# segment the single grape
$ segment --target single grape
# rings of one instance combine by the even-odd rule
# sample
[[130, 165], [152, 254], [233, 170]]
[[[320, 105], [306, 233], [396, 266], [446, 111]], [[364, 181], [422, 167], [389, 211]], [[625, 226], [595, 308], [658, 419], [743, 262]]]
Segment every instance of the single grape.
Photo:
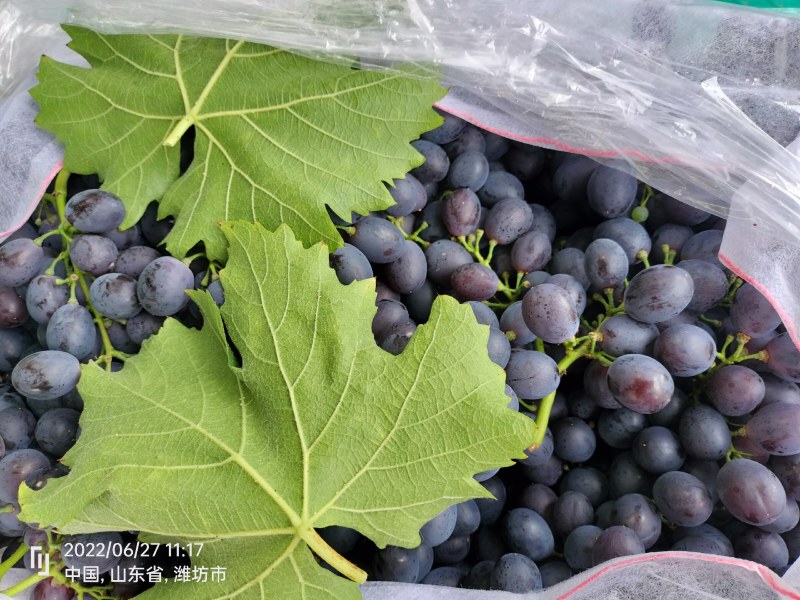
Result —
[[655, 263], [663, 263], [665, 259], [662, 246], [666, 245], [679, 256], [684, 243], [695, 233], [688, 227], [671, 223], [666, 223], [655, 230], [652, 235], [652, 249], [650, 256], [651, 261]]
[[691, 377], [704, 372], [709, 369], [716, 359], [716, 341], [704, 330], [694, 325], [677, 324], [673, 325], [661, 332], [654, 344], [653, 351], [654, 357], [663, 364], [672, 375], [679, 377]]
[[714, 505], [713, 499], [706, 487], [696, 476], [680, 471], [670, 471], [662, 474], [656, 480], [653, 487], [653, 499], [661, 512], [667, 520], [676, 525], [691, 527], [704, 523], [711, 515]]
[[612, 524], [616, 526], [624, 526], [633, 530], [640, 540], [645, 549], [650, 548], [658, 539], [661, 533], [662, 523], [659, 515], [651, 501], [644, 495], [637, 493], [629, 493], [618, 498], [615, 502], [611, 518]]
[[587, 300], [586, 292], [583, 286], [576, 278], [571, 275], [565, 274], [556, 274], [548, 277], [543, 283], [555, 285], [564, 289], [570, 297], [578, 313], [582, 314], [586, 308]]
[[685, 453], [675, 433], [665, 427], [653, 426], [645, 429], [638, 434], [632, 445], [632, 452], [637, 464], [649, 472], [657, 475], [679, 469], [685, 460]]
[[350, 237], [349, 242], [363, 253], [370, 262], [378, 264], [390, 263], [400, 257], [406, 249], [405, 239], [402, 233], [395, 225], [381, 218], [369, 216], [360, 220], [353, 226], [354, 232]]
[[109, 231], [103, 232], [103, 235], [114, 242], [120, 252], [132, 247], [141, 245], [146, 242], [141, 232], [141, 228], [137, 223], [133, 226], [124, 230], [117, 228]]
[[74, 590], [68, 587], [55, 582], [52, 578], [48, 578], [39, 582], [33, 589], [31, 600], [72, 600], [76, 594]]
[[474, 192], [478, 191], [485, 183], [489, 174], [489, 166], [486, 157], [479, 151], [473, 150], [469, 150], [457, 156], [451, 163], [448, 175], [448, 182], [451, 187], [455, 189], [462, 188], [468, 188]]
[[70, 259], [77, 268], [93, 275], [98, 276], [113, 270], [119, 252], [115, 244], [107, 238], [99, 235], [78, 235], [72, 239], [69, 250]]
[[443, 204], [442, 200], [430, 200], [423, 210], [417, 221], [427, 225], [419, 235], [424, 241], [431, 242], [450, 237], [441, 219]]
[[455, 237], [464, 236], [474, 232], [478, 226], [481, 214], [481, 205], [477, 195], [470, 188], [458, 188], [443, 198], [442, 215], [442, 222], [450, 234]]
[[773, 403], [758, 409], [744, 427], [747, 438], [765, 451], [772, 455], [787, 456], [800, 453], [800, 405], [777, 403]]
[[419, 573], [419, 559], [415, 550], [392, 546], [388, 546], [376, 552], [373, 558], [371, 573], [376, 580], [415, 583]]
[[69, 286], [64, 284], [58, 285], [56, 276], [38, 275], [31, 280], [28, 286], [25, 298], [27, 310], [30, 316], [38, 323], [46, 324], [57, 309], [66, 304], [69, 299]]
[[35, 427], [35, 439], [41, 448], [55, 457], [61, 457], [75, 444], [79, 430], [78, 423], [80, 415], [77, 411], [66, 408], [57, 408], [46, 412], [41, 416]]
[[0, 502], [14, 504], [18, 503], [19, 486], [30, 475], [38, 470], [50, 467], [50, 461], [44, 453], [34, 449], [20, 449], [6, 454], [0, 461]]
[[120, 273], [109, 273], [100, 276], [90, 285], [90, 299], [94, 308], [104, 316], [115, 320], [131, 318], [140, 312], [141, 308], [137, 296], [137, 281], [131, 277]]
[[535, 561], [549, 557], [553, 553], [555, 543], [552, 531], [542, 516], [531, 510], [524, 508], [515, 508], [506, 513], [500, 525], [501, 534], [509, 549], [524, 555]]
[[689, 456], [703, 460], [719, 460], [725, 456], [731, 445], [731, 437], [729, 428], [723, 416], [713, 408], [706, 405], [699, 404], [687, 408], [681, 417], [678, 429], [679, 438], [683, 447]]
[[508, 306], [503, 312], [499, 320], [499, 326], [502, 331], [512, 334], [514, 345], [517, 346], [524, 345], [534, 341], [536, 337], [527, 326], [522, 315], [522, 301], [517, 301]]
[[592, 524], [586, 524], [573, 529], [565, 539], [563, 552], [564, 558], [569, 566], [576, 571], [580, 571], [588, 569], [593, 566], [592, 557], [592, 550], [595, 543], [602, 532], [602, 529]]
[[[462, 580], [466, 574], [466, 568], [455, 566], [441, 566], [433, 569], [423, 578], [420, 580], [420, 584], [440, 586], [455, 588], [459, 587]], [[437, 547], [434, 551], [435, 555], [437, 551], [442, 552]], [[437, 560], [437, 564], [441, 563], [441, 560]], [[466, 538], [467, 544], [470, 538]]]
[[734, 550], [737, 558], [753, 561], [766, 566], [774, 571], [786, 567], [789, 561], [789, 553], [786, 543], [777, 533], [771, 533], [755, 527], [749, 527], [734, 539]]
[[405, 240], [405, 250], [400, 257], [386, 266], [384, 272], [386, 282], [396, 291], [401, 294], [412, 294], [421, 288], [426, 281], [427, 269], [426, 257], [422, 249], [413, 241]]
[[572, 155], [563, 161], [553, 174], [552, 183], [554, 193], [557, 198], [571, 204], [579, 204], [585, 200], [588, 183], [591, 176], [600, 165], [586, 156]]
[[730, 308], [730, 314], [733, 325], [737, 330], [746, 333], [751, 336], [759, 336], [775, 329], [781, 322], [780, 317], [766, 298], [751, 284], [746, 283], [737, 290]]
[[594, 453], [596, 446], [596, 438], [593, 430], [586, 422], [576, 417], [568, 417], [554, 422], [551, 428], [555, 444], [555, 453], [563, 460], [573, 463], [581, 463], [590, 459]]
[[500, 328], [499, 320], [493, 310], [481, 302], [475, 301], [468, 301], [467, 303], [473, 311], [473, 312], [478, 323], [495, 328]]
[[434, 107], [434, 109], [443, 119], [442, 124], [435, 128], [422, 134], [421, 138], [437, 144], [444, 144], [455, 140], [467, 126], [467, 122], [453, 115]]
[[750, 413], [763, 401], [765, 393], [765, 386], [764, 381], [760, 375], [748, 367], [736, 364], [722, 366], [713, 372], [707, 382], [706, 389], [709, 400], [720, 413], [726, 416], [742, 416]]
[[601, 164], [594, 171], [588, 181], [586, 193], [589, 205], [598, 214], [607, 219], [621, 217], [630, 209], [636, 199], [638, 184], [636, 178], [622, 171], [602, 165]]
[[503, 157], [503, 163], [508, 171], [524, 182], [537, 176], [543, 168], [545, 161], [545, 155], [542, 149], [534, 146], [524, 145], [512, 145]]
[[137, 283], [137, 296], [142, 307], [152, 315], [159, 316], [169, 316], [175, 314], [187, 304], [189, 298], [185, 291], [193, 288], [194, 280], [191, 270], [179, 260], [171, 257], [161, 257], [147, 265], [140, 276]]
[[126, 333], [134, 344], [140, 345], [148, 338], [159, 331], [164, 322], [164, 317], [156, 316], [144, 311], [138, 314], [127, 321], [125, 327]]
[[357, 248], [351, 244], [345, 243], [343, 247], [337, 249], [329, 255], [329, 263], [331, 267], [335, 272], [338, 279], [343, 285], [347, 285], [355, 281], [366, 279], [373, 277], [373, 272], [372, 267], [366, 256]]
[[76, 304], [65, 304], [54, 312], [47, 325], [46, 336], [47, 345], [50, 350], [66, 352], [75, 356], [78, 360], [82, 360], [90, 356], [94, 348], [97, 335], [94, 322], [90, 312], [83, 306]]
[[549, 356], [541, 352], [521, 349], [513, 349], [506, 370], [507, 383], [522, 400], [540, 399], [554, 391], [559, 386], [560, 378], [556, 362]]
[[542, 582], [541, 575], [537, 566], [531, 559], [524, 555], [516, 553], [510, 553], [502, 556], [497, 562], [490, 576], [490, 589], [516, 593], [520, 594], [542, 589]]
[[629, 354], [617, 358], [608, 369], [608, 382], [610, 391], [621, 405], [633, 411], [645, 414], [651, 414], [664, 408], [670, 400], [674, 391], [674, 383], [671, 376], [661, 363], [650, 357], [639, 354]]
[[478, 301], [487, 300], [494, 296], [497, 291], [500, 282], [498, 277], [492, 269], [484, 265], [477, 263], [471, 263], [460, 266], [452, 272], [450, 283], [452, 288], [459, 296], [465, 300], [473, 300]]
[[689, 273], [677, 267], [666, 265], [655, 265], [640, 272], [631, 279], [624, 293], [624, 302], [626, 313], [631, 317], [639, 321], [647, 323], [658, 323], [669, 320], [684, 310], [691, 300], [694, 290], [693, 281]]
[[643, 414], [624, 408], [603, 411], [598, 420], [598, 434], [610, 447], [622, 449], [630, 448], [637, 434], [647, 426], [647, 419]]
[[505, 506], [507, 495], [505, 486], [499, 477], [494, 476], [480, 483], [493, 497], [491, 498], [482, 498], [474, 499], [477, 505], [480, 513], [481, 525], [491, 525], [497, 522], [503, 512]]
[[19, 449], [24, 449], [29, 447], [33, 439], [33, 432], [37, 424], [36, 417], [28, 410], [22, 407], [16, 406], [0, 409], [0, 443], [3, 453], [12, 452]]
[[485, 141], [485, 154], [490, 161], [499, 161], [509, 150], [511, 145], [508, 139], [500, 135], [487, 131], [482, 131]]
[[95, 189], [88, 189], [74, 195], [66, 202], [65, 215], [68, 221], [79, 231], [83, 233], [101, 233], [113, 230], [120, 226], [125, 217], [125, 207], [119, 197], [105, 190]]
[[497, 203], [489, 210], [484, 227], [488, 239], [502, 245], [509, 244], [513, 242], [530, 229], [533, 222], [533, 214], [529, 204], [518, 198], [505, 198]]
[[584, 371], [583, 378], [583, 387], [586, 392], [594, 401], [599, 406], [606, 409], [620, 409], [622, 405], [615, 399], [608, 386], [608, 380], [607, 376], [608, 368], [598, 361], [591, 361]]
[[677, 266], [687, 272], [692, 277], [694, 289], [693, 296], [686, 309], [695, 313], [703, 313], [720, 303], [728, 293], [729, 284], [725, 273], [716, 265], [710, 262], [694, 259], [680, 261]]
[[455, 140], [445, 144], [443, 147], [452, 161], [457, 157], [466, 152], [473, 151], [483, 154], [485, 147], [485, 139], [480, 129], [469, 124]]
[[0, 286], [0, 329], [16, 327], [26, 322], [29, 316], [26, 306], [26, 302], [18, 293], [15, 289], [10, 287]]
[[518, 238], [513, 244], [511, 252], [511, 262], [514, 269], [519, 272], [529, 273], [544, 268], [550, 260], [552, 251], [551, 243], [546, 234], [539, 231], [529, 231]]
[[506, 335], [500, 330], [496, 328], [490, 328], [487, 346], [488, 354], [492, 361], [502, 368], [505, 368], [510, 358], [511, 350], [511, 345]]
[[21, 359], [13, 369], [11, 377], [12, 384], [17, 391], [27, 397], [44, 400], [56, 398], [66, 394], [74, 389], [80, 377], [80, 364], [74, 356], [65, 352], [53, 350], [46, 350], [33, 353]]
[[619, 314], [609, 318], [602, 323], [599, 330], [602, 335], [599, 345], [601, 349], [615, 356], [621, 356], [627, 354], [642, 354], [649, 355], [652, 351], [654, 343], [659, 336], [659, 332], [656, 326], [652, 324], [639, 322], [623, 314]]
[[120, 252], [115, 263], [115, 271], [127, 275], [132, 278], [137, 279], [146, 266], [153, 261], [161, 256], [159, 252], [153, 248], [145, 246], [133, 246]]
[[764, 387], [765, 391], [762, 403], [764, 405], [777, 402], [800, 404], [800, 388], [797, 384], [783, 379], [769, 372], [762, 372], [760, 375], [764, 383]]
[[800, 507], [795, 499], [787, 497], [786, 507], [776, 520], [769, 524], [760, 527], [765, 531], [781, 534], [788, 532], [795, 528], [800, 522]]
[[549, 343], [561, 343], [575, 336], [580, 325], [580, 319], [573, 301], [565, 290], [553, 284], [545, 283], [532, 288], [523, 296], [522, 305], [522, 315], [528, 328], [538, 337]]
[[723, 267], [719, 260], [718, 255], [722, 240], [723, 232], [713, 229], [700, 232], [691, 237], [685, 242], [681, 251], [682, 260], [697, 259], [711, 262], [720, 267]]
[[444, 149], [437, 144], [427, 140], [424, 139], [411, 142], [412, 147], [423, 156], [424, 161], [422, 165], [409, 172], [423, 184], [441, 181], [446, 177], [450, 168], [450, 161]]
[[456, 525], [457, 519], [457, 505], [453, 505], [447, 508], [425, 524], [420, 530], [420, 536], [423, 542], [433, 547], [437, 546], [445, 541], [452, 535]]
[[581, 283], [585, 290], [591, 286], [591, 282], [586, 272], [584, 252], [576, 248], [569, 248], [569, 247], [554, 253], [550, 267], [550, 271], [553, 275], [560, 274], [566, 274], [571, 276]]
[[800, 351], [794, 344], [788, 333], [782, 333], [770, 341], [765, 348], [767, 355], [766, 364], [773, 373], [781, 378], [791, 382], [800, 383]]
[[450, 287], [450, 280], [454, 271], [459, 267], [474, 262], [473, 258], [461, 244], [448, 239], [434, 241], [425, 251], [428, 277], [437, 285], [448, 288]]
[[639, 537], [633, 530], [625, 526], [617, 525], [605, 529], [597, 538], [592, 548], [592, 565], [598, 565], [614, 558], [629, 555], [643, 554], [645, 549]]
[[475, 563], [461, 582], [461, 587], [468, 589], [473, 589], [486, 590], [490, 589], [490, 580], [491, 574], [494, 569], [496, 563], [493, 561], [486, 560]]
[[407, 174], [404, 178], [393, 180], [393, 186], [387, 186], [395, 204], [386, 209], [386, 213], [395, 218], [405, 217], [414, 212], [422, 210], [427, 202], [427, 196], [424, 188], [420, 182], [411, 174]]
[[651, 201], [651, 206], [653, 211], [663, 215], [665, 220], [682, 226], [693, 226], [698, 225], [708, 220], [711, 215], [701, 208], [690, 205], [663, 193], [658, 193]]
[[516, 176], [511, 173], [503, 171], [491, 171], [488, 176], [482, 188], [478, 190], [477, 195], [483, 205], [490, 208], [505, 198], [513, 198], [524, 199], [524, 187], [522, 183]]
[[628, 274], [629, 265], [627, 255], [621, 246], [611, 239], [599, 238], [591, 242], [585, 250], [585, 269], [593, 286], [600, 290], [617, 287], [623, 284]]
[[24, 238], [19, 238], [0, 244], [0, 286], [13, 287], [20, 286], [28, 282], [39, 272], [39, 268], [44, 256], [43, 250], [30, 239]]
[[552, 245], [556, 237], [557, 229], [555, 220], [551, 212], [544, 206], [540, 204], [532, 203], [530, 205], [533, 216], [533, 224], [529, 231], [536, 231], [546, 234]]
[[601, 222], [595, 229], [593, 235], [594, 239], [606, 238], [617, 242], [623, 249], [628, 257], [629, 264], [633, 265], [642, 259], [638, 256], [642, 253], [649, 254], [652, 247], [652, 241], [646, 229], [639, 223], [625, 217], [620, 217]]
[[561, 494], [552, 506], [552, 519], [554, 531], [562, 540], [578, 527], [592, 524], [594, 520], [594, 509], [589, 499], [582, 493], [575, 491], [568, 491]]
[[720, 500], [728, 511], [740, 521], [757, 526], [766, 525], [775, 521], [785, 508], [786, 502], [785, 492], [778, 478], [766, 467], [751, 460], [742, 458], [729, 461], [720, 469], [717, 480]]

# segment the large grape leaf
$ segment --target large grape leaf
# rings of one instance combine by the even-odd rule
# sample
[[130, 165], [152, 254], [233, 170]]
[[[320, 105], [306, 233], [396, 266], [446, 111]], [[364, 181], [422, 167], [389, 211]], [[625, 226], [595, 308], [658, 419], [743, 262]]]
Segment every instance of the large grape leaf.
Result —
[[[40, 491], [21, 490], [22, 519], [51, 524], [68, 533], [131, 529], [185, 542], [206, 542], [197, 563], [227, 567], [227, 582], [157, 586], [147, 598], [293, 598], [358, 597], [356, 586], [316, 565], [308, 547], [335, 567], [348, 571], [313, 529], [335, 524], [357, 529], [380, 545], [418, 545], [418, 528], [448, 505], [489, 494], [471, 476], [521, 457], [533, 434], [532, 420], [506, 408], [503, 371], [487, 357], [488, 328], [477, 324], [469, 308], [446, 296], [436, 300], [428, 323], [419, 327], [402, 355], [393, 356], [376, 347], [370, 327], [375, 308], [374, 279], [342, 286], [328, 265], [327, 248], [321, 244], [305, 250], [285, 226], [272, 233], [258, 225], [239, 223], [221, 227], [230, 244], [230, 260], [221, 275], [226, 298], [220, 313], [206, 293], [193, 293], [206, 322], [201, 330], [188, 329], [172, 319], [117, 373], [108, 373], [93, 364], [84, 367], [79, 387], [85, 402], [80, 440], [64, 459], [72, 473], [51, 481]], [[226, 339], [226, 329], [242, 358], [237, 368]]]
[[[66, 146], [65, 167], [77, 173], [99, 173], [104, 187], [122, 197], [128, 212], [123, 227], [136, 223], [151, 200], [163, 198], [158, 214], [176, 216], [176, 224], [166, 241], [169, 253], [181, 257], [200, 240], [211, 258], [224, 259], [225, 243], [217, 222], [240, 219], [264, 223], [270, 230], [285, 222], [307, 246], [322, 240], [335, 248], [342, 242], [325, 209], [326, 204], [342, 217], [384, 209], [394, 203], [382, 182], [401, 177], [423, 159], [408, 143], [441, 122], [431, 105], [445, 93], [428, 71], [410, 68], [391, 71], [370, 71], [316, 61], [267, 46], [236, 41], [175, 35], [106, 35], [75, 27], [64, 27], [74, 41], [69, 46], [84, 56], [92, 68], [69, 66], [44, 57], [38, 73], [40, 84], [30, 91], [42, 108], [36, 123], [53, 132]], [[195, 127], [194, 160], [184, 175], [179, 178], [180, 138], [191, 125]]]

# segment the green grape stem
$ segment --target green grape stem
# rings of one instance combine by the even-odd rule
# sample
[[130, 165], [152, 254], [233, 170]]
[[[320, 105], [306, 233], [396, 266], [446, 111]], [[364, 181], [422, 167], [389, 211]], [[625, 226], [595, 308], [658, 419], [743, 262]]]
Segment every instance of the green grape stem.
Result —
[[412, 241], [420, 245], [423, 249], [427, 249], [431, 244], [431, 243], [421, 238], [419, 234], [430, 226], [424, 220], [418, 228], [411, 233], [407, 233], [403, 227], [404, 221], [404, 217], [395, 218], [387, 215], [387, 219], [397, 227], [403, 235], [406, 240]]
[[490, 267], [491, 260], [493, 256], [494, 249], [498, 243], [494, 240], [489, 240], [487, 255], [484, 258], [479, 246], [484, 234], [483, 229], [479, 229], [473, 234], [458, 236], [455, 240], [459, 242], [479, 263], [485, 266]]
[[367, 575], [363, 570], [346, 559], [337, 552], [312, 528], [299, 530], [300, 536], [314, 552], [318, 556], [328, 564], [350, 580], [360, 584], [366, 581]]
[[677, 255], [677, 251], [671, 249], [671, 247], [667, 244], [662, 244], [661, 248], [664, 256], [663, 264], [668, 265], [673, 265], [675, 259]]

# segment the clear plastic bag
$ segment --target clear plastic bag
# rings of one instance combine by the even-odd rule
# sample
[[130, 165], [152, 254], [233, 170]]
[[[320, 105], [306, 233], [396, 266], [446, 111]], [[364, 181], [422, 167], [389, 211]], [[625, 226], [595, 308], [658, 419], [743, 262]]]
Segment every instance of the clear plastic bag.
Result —
[[[601, 162], [612, 162], [666, 193], [730, 219], [720, 255], [728, 266], [756, 285], [773, 300], [795, 342], [800, 343], [800, 161], [795, 154], [800, 126], [800, 19], [789, 13], [754, 10], [706, 0], [615, 0], [612, 8], [595, 0], [506, 0], [490, 3], [472, 0], [198, 0], [191, 9], [157, 1], [85, 0], [0, 0], [0, 240], [18, 226], [34, 208], [49, 177], [60, 164], [60, 145], [30, 124], [32, 105], [24, 91], [33, 84], [32, 73], [40, 54], [63, 52], [64, 37], [56, 25], [61, 22], [87, 26], [107, 32], [172, 32], [246, 39], [289, 48], [329, 60], [353, 55], [377, 67], [396, 61], [432, 62], [441, 66], [445, 82], [452, 90], [440, 105], [477, 124], [530, 143], [589, 155]], [[650, 556], [641, 560], [654, 567], [592, 571], [572, 579], [556, 596], [548, 593], [533, 598], [607, 598], [624, 583], [632, 589], [617, 597], [719, 597], [720, 589], [701, 589], [714, 572], [720, 585], [727, 580], [755, 586], [752, 598], [800, 598], [768, 571], [740, 561], [693, 557], [691, 564], [700, 572], [695, 585], [683, 577], [685, 558]], [[434, 598], [487, 600], [500, 594], [367, 584], [366, 598]], [[630, 595], [647, 589], [649, 596]]]

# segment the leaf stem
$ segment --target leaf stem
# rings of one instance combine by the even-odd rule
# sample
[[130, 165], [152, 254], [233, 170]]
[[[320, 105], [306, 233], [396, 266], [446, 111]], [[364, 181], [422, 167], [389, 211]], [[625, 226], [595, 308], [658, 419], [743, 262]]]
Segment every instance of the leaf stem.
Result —
[[56, 207], [60, 223], [64, 223], [67, 222], [65, 211], [68, 179], [72, 173], [66, 169], [61, 169], [56, 178], [54, 186], [54, 190], [52, 195], [55, 199]]
[[104, 322], [101, 314], [92, 305], [90, 299], [89, 287], [85, 279], [84, 273], [75, 266], [75, 274], [86, 298], [87, 306], [92, 314], [94, 320], [100, 334], [103, 345], [103, 356], [98, 359], [104, 362], [106, 371], [110, 371], [111, 367], [112, 357], [118, 355], [111, 342]]
[[298, 530], [300, 536], [314, 552], [318, 556], [328, 564], [350, 580], [360, 584], [365, 582], [367, 578], [367, 574], [361, 569], [336, 552], [313, 528]]
[[13, 554], [12, 554], [0, 564], [0, 579], [29, 551], [29, 547], [24, 543], [22, 543]]

